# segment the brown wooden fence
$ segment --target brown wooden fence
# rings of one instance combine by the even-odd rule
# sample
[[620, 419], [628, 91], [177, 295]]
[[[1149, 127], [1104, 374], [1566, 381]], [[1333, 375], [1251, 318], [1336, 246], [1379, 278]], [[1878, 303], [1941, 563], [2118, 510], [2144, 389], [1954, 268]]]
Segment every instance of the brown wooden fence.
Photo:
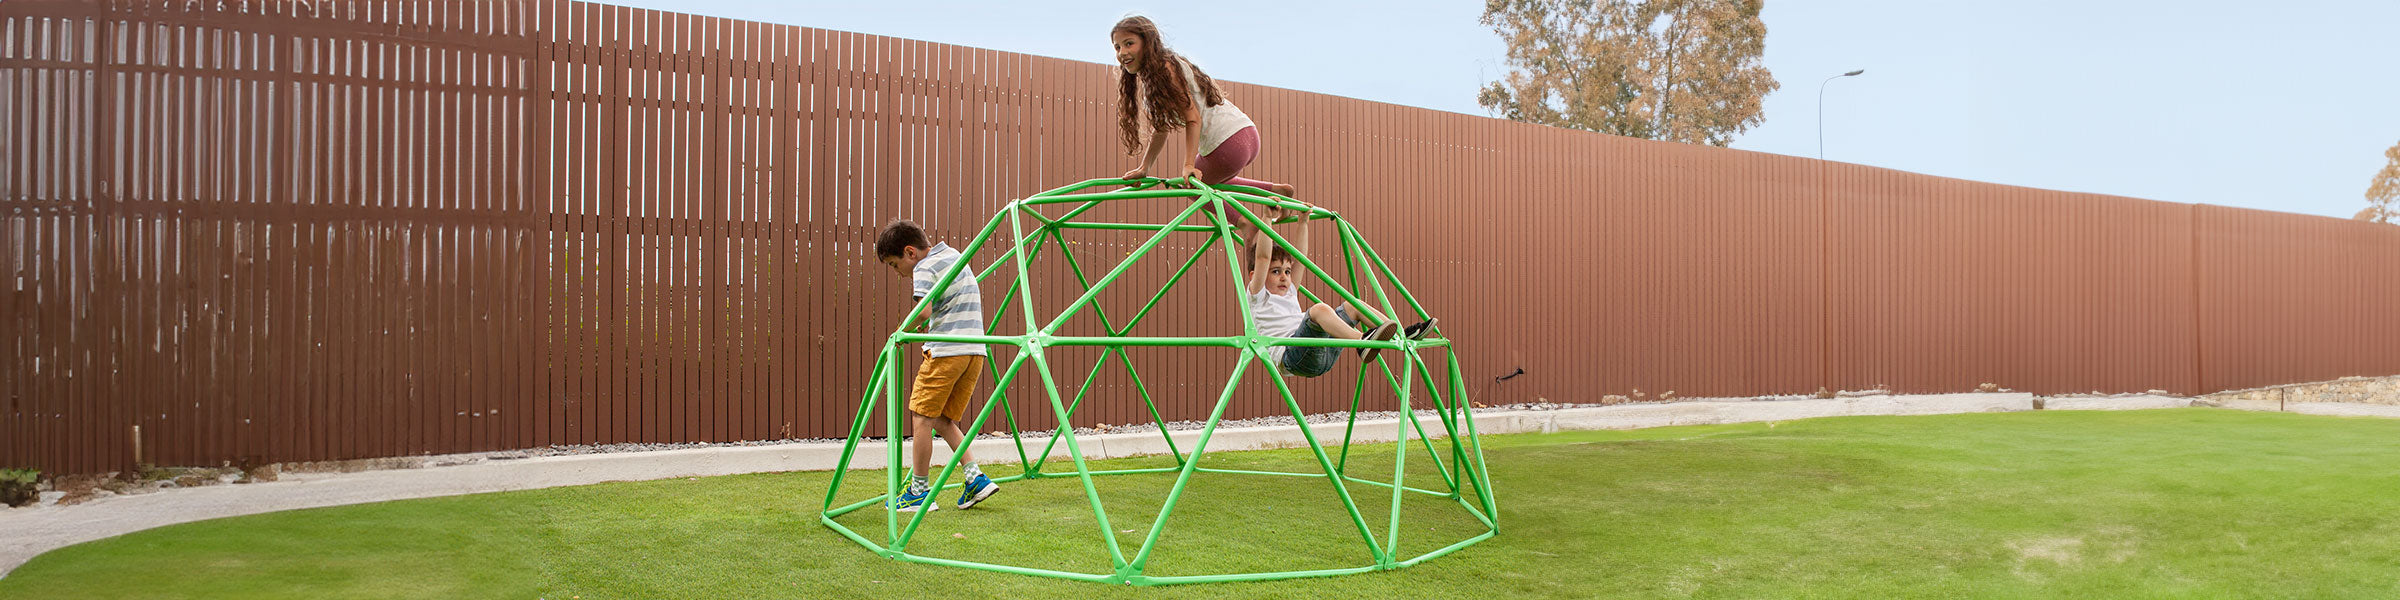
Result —
[[[130, 465], [138, 425], [146, 463], [315, 460], [614, 442], [717, 441], [842, 435], [876, 350], [904, 307], [903, 287], [868, 255], [873, 228], [903, 215], [960, 244], [1005, 200], [1131, 166], [1115, 139], [1111, 67], [932, 43], [568, 2], [81, 2], [9, 0], [0, 13], [0, 394], [5, 394], [0, 464], [88, 472]], [[1480, 402], [1588, 401], [1637, 389], [1686, 397], [1809, 393], [1821, 388], [1959, 392], [1987, 382], [2025, 391], [2207, 391], [2400, 370], [2400, 229], [2325, 218], [2008, 187], [1792, 157], [1636, 140], [1236, 83], [1229, 93], [1260, 122], [1267, 149], [1248, 175], [1299, 184], [1302, 197], [1344, 212], [1445, 321]], [[1202, 417], [1234, 362], [1226, 350], [1172, 349], [1131, 354], [1168, 418]], [[1163, 336], [1231, 332], [1225, 272], [1201, 268], [1140, 331]], [[1147, 422], [1123, 374], [1098, 376], [1080, 424]], [[1101, 306], [1125, 319], [1174, 269], [1146, 266]], [[1104, 232], [1074, 239], [1080, 258], [1108, 265], [1137, 239]], [[1349, 382], [1327, 377], [1299, 384], [1311, 412], [1345, 407]], [[1286, 412], [1252, 376], [1229, 417]], [[1047, 310], [1081, 288], [1054, 262], [1040, 267]], [[1060, 385], [1076, 388], [1097, 352], [1061, 356]], [[1048, 406], [1017, 401], [1021, 427], [1051, 427]], [[1152, 259], [1181, 261], [1200, 240], [1183, 240]]]

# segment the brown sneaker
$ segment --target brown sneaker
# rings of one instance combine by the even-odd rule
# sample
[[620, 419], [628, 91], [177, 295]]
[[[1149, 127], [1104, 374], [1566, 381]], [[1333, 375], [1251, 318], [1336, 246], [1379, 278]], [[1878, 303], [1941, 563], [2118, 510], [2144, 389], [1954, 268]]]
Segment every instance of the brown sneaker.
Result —
[[[1370, 341], [1387, 341], [1393, 338], [1399, 330], [1399, 326], [1392, 322], [1386, 322], [1365, 333], [1362, 339]], [[1358, 348], [1362, 361], [1370, 363], [1377, 359], [1382, 348], [1363, 347]]]

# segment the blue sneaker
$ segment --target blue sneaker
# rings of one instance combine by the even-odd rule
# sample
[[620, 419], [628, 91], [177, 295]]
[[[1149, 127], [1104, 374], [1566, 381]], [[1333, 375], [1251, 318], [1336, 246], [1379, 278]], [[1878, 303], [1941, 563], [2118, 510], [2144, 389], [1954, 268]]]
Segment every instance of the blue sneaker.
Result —
[[928, 511], [938, 510], [938, 505], [933, 505], [928, 502], [931, 490], [915, 486], [911, 486], [892, 504], [898, 512], [909, 513], [917, 512], [921, 508]]
[[998, 491], [999, 486], [983, 474], [979, 473], [968, 480], [963, 487], [964, 491], [957, 504], [957, 508], [962, 510], [970, 508]]

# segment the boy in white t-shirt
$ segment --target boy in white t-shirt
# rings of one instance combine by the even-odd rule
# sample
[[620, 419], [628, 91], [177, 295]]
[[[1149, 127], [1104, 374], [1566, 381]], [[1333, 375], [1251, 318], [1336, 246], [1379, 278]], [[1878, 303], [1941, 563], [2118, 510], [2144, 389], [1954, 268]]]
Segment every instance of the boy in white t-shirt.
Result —
[[[1371, 308], [1360, 304], [1356, 309], [1376, 325], [1370, 330], [1361, 331], [1348, 303], [1334, 308], [1320, 302], [1301, 310], [1296, 279], [1300, 267], [1291, 254], [1268, 238], [1264, 232], [1252, 230], [1250, 234], [1251, 251], [1246, 264], [1250, 308], [1263, 335], [1282, 337], [1390, 340], [1399, 329], [1398, 325]], [[1269, 356], [1283, 372], [1302, 377], [1315, 377], [1331, 370], [1339, 356], [1337, 347], [1298, 346], [1275, 346], [1268, 349]], [[1412, 339], [1420, 337], [1437, 323], [1437, 318], [1408, 326], [1402, 335]], [[1308, 244], [1307, 216], [1303, 213], [1297, 247], [1305, 254]], [[1378, 357], [1380, 348], [1359, 348], [1362, 361], [1373, 361]]]

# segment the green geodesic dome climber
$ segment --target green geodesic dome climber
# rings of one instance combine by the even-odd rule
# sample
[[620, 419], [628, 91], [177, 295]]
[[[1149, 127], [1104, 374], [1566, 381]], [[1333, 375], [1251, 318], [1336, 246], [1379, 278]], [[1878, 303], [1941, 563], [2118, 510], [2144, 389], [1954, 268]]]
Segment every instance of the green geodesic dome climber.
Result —
[[[882, 556], [905, 561], [1097, 582], [1152, 585], [1340, 575], [1402, 568], [1447, 554], [1498, 535], [1498, 517], [1458, 358], [1439, 328], [1419, 338], [1382, 341], [1262, 336], [1249, 309], [1241, 272], [1243, 245], [1232, 242], [1237, 222], [1264, 229], [1315, 279], [1299, 288], [1304, 300], [1372, 306], [1404, 324], [1430, 315], [1352, 224], [1336, 213], [1255, 188], [1154, 179], [1093, 179], [1007, 203], [961, 251], [960, 268], [978, 260], [1004, 224], [1013, 237], [989, 268], [976, 270], [987, 292], [1005, 289], [997, 309], [987, 313], [984, 335], [946, 335], [895, 330], [881, 348], [821, 509], [820, 523]], [[1040, 452], [1030, 452], [1013, 416], [1005, 418], [1023, 473], [993, 479], [997, 483], [1078, 480], [1109, 562], [1086, 571], [992, 563], [912, 554], [909, 546], [931, 512], [897, 513], [886, 500], [897, 495], [909, 468], [904, 456], [905, 344], [926, 341], [983, 343], [996, 350], [985, 368], [990, 391], [964, 432], [983, 432], [996, 407], [1011, 416], [1005, 391], [1029, 364], [1058, 425]], [[1195, 474], [1316, 477], [1330, 484], [1321, 498], [1258, 498], [1249, 504], [1259, 511], [1293, 510], [1298, 503], [1339, 503], [1357, 539], [1355, 560], [1337, 568], [1161, 576], [1147, 574], [1171, 516]], [[1348, 421], [1338, 448], [1318, 439], [1312, 427], [1300, 427], [1318, 471], [1280, 472], [1202, 467], [1201, 460], [1246, 372], [1262, 370], [1295, 419], [1306, 424], [1301, 404], [1265, 352], [1273, 346], [1383, 347], [1381, 361], [1357, 361]], [[1173, 467], [1096, 471], [1089, 468], [1072, 422], [1093, 384], [1090, 376], [1070, 400], [1060, 393], [1048, 349], [1102, 347], [1093, 372], [1121, 365], [1174, 459]], [[1126, 351], [1176, 346], [1226, 348], [1240, 355], [1188, 453], [1181, 449]], [[1213, 337], [1145, 337], [1128, 335], [1210, 250], [1220, 250], [1234, 278], [1225, 300], [1240, 308], [1241, 334]], [[1172, 236], [1207, 237], [1131, 319], [1116, 325], [1095, 299]], [[1094, 477], [1144, 474], [1173, 478], [1142, 541], [1130, 556], [1112, 528]], [[1395, 405], [1362, 407], [1399, 413], [1391, 476], [1351, 471], [1351, 446], [1366, 389], [1388, 385]], [[1260, 217], [1269, 206], [1333, 222], [1346, 277], [1334, 277]], [[834, 506], [871, 417], [880, 406], [885, 412], [887, 455], [883, 495]], [[1096, 282], [1087, 278], [1080, 258], [1063, 233], [1078, 230], [1153, 232]], [[1060, 256], [1084, 291], [1047, 323], [1037, 321], [1032, 269], [1047, 249]], [[1471, 515], [1458, 539], [1403, 542], [1403, 497]], [[1137, 203], [1141, 209], [1119, 213], [1164, 215], [1179, 206], [1172, 219], [1152, 224], [1079, 221], [1104, 204]], [[1061, 336], [1061, 325], [1085, 311], [1096, 312], [1107, 336]], [[931, 482], [938, 493], [955, 493], [962, 450], [954, 448]], [[909, 323], [945, 293], [962, 270], [953, 266], [900, 322]], [[864, 524], [872, 521], [870, 508], [882, 508], [882, 539], [871, 539], [841, 521], [847, 514]], [[1057, 444], [1063, 440], [1074, 471], [1042, 470]], [[1390, 491], [1387, 515], [1370, 501], [1362, 512], [1360, 487]], [[1441, 383], [1419, 351], [1439, 348], [1445, 361]], [[1408, 485], [1410, 454], [1422, 459], [1417, 478], [1434, 484]], [[1006, 264], [1014, 276], [1003, 289], [992, 276]], [[1412, 392], [1430, 397], [1432, 410], [1413, 408]], [[1442, 429], [1431, 435], [1420, 415], [1428, 411]], [[1061, 538], [1089, 535], [1086, 531], [1058, 529]], [[1318, 298], [1310, 288], [1330, 289], [1336, 297]], [[1003, 362], [997, 349], [1015, 348], [1014, 357]], [[1085, 194], [1102, 185], [1124, 189]]]

